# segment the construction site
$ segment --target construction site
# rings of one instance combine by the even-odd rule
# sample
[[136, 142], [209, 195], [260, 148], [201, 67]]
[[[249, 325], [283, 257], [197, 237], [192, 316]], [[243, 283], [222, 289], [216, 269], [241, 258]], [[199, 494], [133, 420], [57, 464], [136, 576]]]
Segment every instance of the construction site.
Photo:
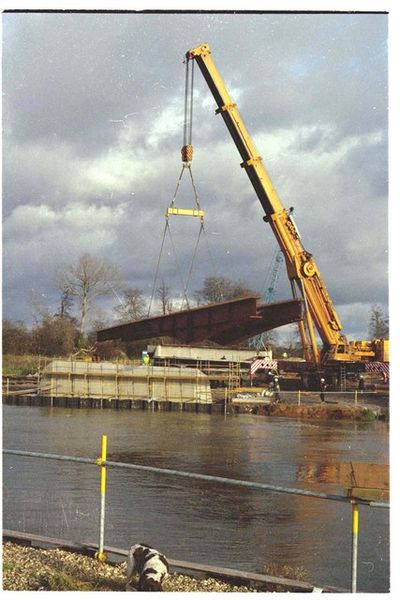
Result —
[[[244, 393], [256, 396], [288, 391], [331, 392], [364, 391], [388, 393], [389, 375], [389, 341], [384, 339], [364, 340], [349, 340], [344, 332], [340, 319], [312, 253], [305, 249], [293, 217], [293, 208], [285, 209], [277, 194], [256, 148], [215, 64], [208, 44], [203, 44], [186, 52], [184, 144], [181, 150], [182, 165], [174, 196], [165, 213], [165, 228], [147, 318], [120, 324], [97, 331], [97, 350], [104, 343], [112, 341], [143, 344], [141, 362], [124, 365], [99, 360], [95, 350], [86, 360], [54, 361], [41, 371], [36, 392], [42, 396], [156, 401], [191, 402], [209, 404], [223, 399], [228, 402]], [[193, 307], [189, 304], [187, 292], [195, 254], [192, 258], [188, 277], [183, 293], [186, 304], [180, 311], [153, 316], [151, 309], [161, 256], [171, 217], [199, 219], [200, 229], [195, 252], [204, 226], [205, 211], [201, 208], [191, 169], [193, 157], [192, 133], [193, 93], [193, 75], [196, 63], [217, 105], [216, 114], [221, 116], [241, 157], [241, 167], [247, 175], [264, 213], [262, 217], [276, 238], [277, 248], [272, 258], [267, 293], [262, 297], [254, 295]], [[266, 341], [266, 333], [291, 324], [297, 325], [303, 356], [278, 359], [274, 357]], [[275, 285], [282, 266], [285, 266], [292, 294], [290, 299], [274, 302]], [[183, 177], [188, 177], [194, 193], [195, 208], [177, 206], [177, 196]]]
[[379, 10], [374, 22], [369, 11], [177, 10], [132, 7], [127, 10], [20, 11], [5, 18], [7, 173], [7, 319], [9, 346], [3, 345], [3, 567], [4, 589], [11, 591], [96, 591], [378, 593], [392, 590], [390, 495], [390, 354], [386, 300], [386, 144], [387, 13]]
[[[184, 132], [184, 144], [181, 150], [182, 166], [174, 196], [166, 211], [166, 221], [162, 249], [171, 216], [191, 217], [200, 220], [200, 233], [205, 213], [201, 208], [191, 169], [193, 157], [192, 134], [193, 92], [193, 74], [196, 63], [217, 105], [216, 114], [221, 116], [242, 160], [240, 165], [247, 175], [264, 212], [263, 220], [272, 230], [277, 242], [277, 251], [272, 258], [268, 290], [263, 298], [252, 296], [191, 308], [188, 301], [185, 310], [126, 323], [98, 331], [97, 336], [98, 343], [113, 340], [129, 342], [137, 341], [160, 340], [154, 347], [146, 348], [153, 369], [163, 369], [162, 379], [165, 383], [169, 377], [175, 381], [177, 366], [185, 369], [186, 381], [192, 380], [193, 398], [197, 396], [199, 373], [210, 380], [211, 388], [216, 389], [219, 384], [229, 391], [229, 398], [252, 386], [267, 387], [272, 374], [282, 390], [298, 389], [316, 391], [325, 386], [331, 391], [345, 391], [359, 387], [388, 391], [389, 373], [389, 340], [348, 340], [334, 305], [312, 253], [304, 248], [291, 209], [284, 208], [275, 190], [258, 152], [216, 66], [209, 45], [203, 44], [185, 53], [186, 69]], [[303, 352], [298, 359], [276, 360], [264, 342], [266, 332], [293, 323], [297, 324]], [[274, 289], [281, 265], [285, 265], [293, 298], [274, 303]], [[195, 198], [195, 208], [179, 207], [176, 202], [180, 184], [184, 176], [190, 176]], [[211, 399], [207, 392], [201, 396], [206, 403]], [[165, 399], [169, 396], [169, 384], [165, 384]], [[187, 287], [186, 283], [184, 294], [186, 300]]]

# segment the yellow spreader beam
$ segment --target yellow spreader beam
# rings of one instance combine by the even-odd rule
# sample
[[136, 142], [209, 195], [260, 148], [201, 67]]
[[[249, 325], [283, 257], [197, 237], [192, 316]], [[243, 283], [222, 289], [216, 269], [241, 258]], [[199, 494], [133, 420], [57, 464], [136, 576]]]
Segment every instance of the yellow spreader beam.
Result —
[[166, 214], [169, 215], [180, 215], [187, 216], [200, 217], [204, 217], [205, 215], [205, 211], [197, 209], [175, 208], [177, 207], [168, 207]]

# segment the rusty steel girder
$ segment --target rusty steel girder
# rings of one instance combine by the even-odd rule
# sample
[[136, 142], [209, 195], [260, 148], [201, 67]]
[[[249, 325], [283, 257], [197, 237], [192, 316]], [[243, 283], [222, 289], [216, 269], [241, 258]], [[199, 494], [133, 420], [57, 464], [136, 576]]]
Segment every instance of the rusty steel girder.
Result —
[[216, 304], [207, 305], [184, 311], [139, 320], [97, 331], [97, 341], [118, 340], [127, 342], [158, 337], [171, 337], [184, 344], [192, 344], [208, 340], [223, 345], [234, 344], [268, 330], [301, 320], [303, 316], [303, 304], [301, 300], [292, 300], [265, 305], [258, 304], [259, 296], [246, 297]]

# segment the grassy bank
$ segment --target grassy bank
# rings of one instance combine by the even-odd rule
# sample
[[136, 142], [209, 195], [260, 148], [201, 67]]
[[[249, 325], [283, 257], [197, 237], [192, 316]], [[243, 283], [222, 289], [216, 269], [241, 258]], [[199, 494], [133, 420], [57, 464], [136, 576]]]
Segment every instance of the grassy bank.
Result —
[[34, 374], [38, 371], [39, 367], [42, 368], [49, 362], [55, 358], [27, 354], [25, 355], [16, 355], [4, 354], [2, 358], [2, 374], [5, 376], [25, 376]]

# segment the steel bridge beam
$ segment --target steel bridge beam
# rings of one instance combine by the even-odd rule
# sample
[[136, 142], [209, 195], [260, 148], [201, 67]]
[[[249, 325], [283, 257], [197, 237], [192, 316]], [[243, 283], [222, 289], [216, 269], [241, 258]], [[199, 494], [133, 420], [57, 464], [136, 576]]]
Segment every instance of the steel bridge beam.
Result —
[[303, 304], [301, 300], [292, 300], [265, 305], [258, 304], [259, 296], [246, 297], [216, 304], [205, 305], [194, 309], [140, 320], [97, 331], [97, 341], [118, 340], [127, 342], [158, 337], [169, 337], [185, 344], [192, 344], [208, 340], [224, 345], [238, 343], [243, 340], [268, 330], [301, 320], [303, 316]]

